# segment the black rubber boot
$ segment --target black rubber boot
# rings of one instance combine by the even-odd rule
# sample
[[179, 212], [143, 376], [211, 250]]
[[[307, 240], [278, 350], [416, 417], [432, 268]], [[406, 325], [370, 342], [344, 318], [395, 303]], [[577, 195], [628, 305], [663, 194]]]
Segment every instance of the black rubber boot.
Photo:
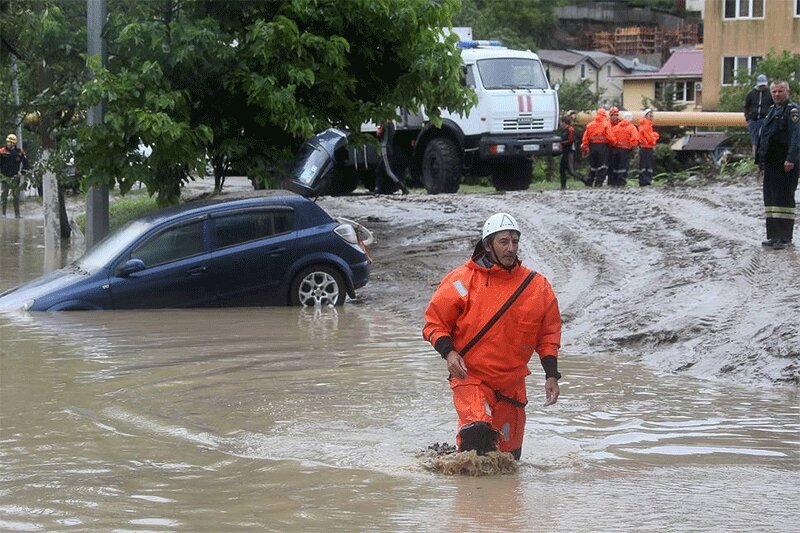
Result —
[[472, 450], [476, 451], [478, 455], [484, 455], [489, 452], [497, 450], [497, 442], [499, 438], [499, 433], [495, 431], [486, 422], [475, 422], [462, 427], [459, 432], [460, 440], [460, 445], [459, 452]]

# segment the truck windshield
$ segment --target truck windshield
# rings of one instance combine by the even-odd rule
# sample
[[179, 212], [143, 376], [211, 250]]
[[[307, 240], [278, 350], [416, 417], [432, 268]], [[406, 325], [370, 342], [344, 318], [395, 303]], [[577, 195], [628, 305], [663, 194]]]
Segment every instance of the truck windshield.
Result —
[[477, 62], [478, 68], [483, 85], [485, 89], [548, 89], [548, 83], [540, 62], [534, 59], [516, 58], [498, 58], [496, 59], [484, 59]]

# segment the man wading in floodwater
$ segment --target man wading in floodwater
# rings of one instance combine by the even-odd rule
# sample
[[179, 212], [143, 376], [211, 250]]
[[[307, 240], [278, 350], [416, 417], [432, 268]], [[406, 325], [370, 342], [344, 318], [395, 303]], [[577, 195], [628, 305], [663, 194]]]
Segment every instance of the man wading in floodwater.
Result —
[[557, 359], [561, 336], [561, 319], [556, 297], [547, 279], [523, 266], [517, 256], [520, 234], [519, 226], [510, 214], [498, 213], [487, 219], [471, 260], [446, 275], [434, 293], [425, 313], [424, 337], [447, 362], [459, 430], [456, 439], [458, 451], [474, 450], [480, 455], [499, 449], [520, 459], [526, 418], [524, 409], [527, 403], [525, 378], [530, 372], [527, 365], [534, 351], [538, 353], [545, 372], [545, 406], [556, 403], [559, 393]]

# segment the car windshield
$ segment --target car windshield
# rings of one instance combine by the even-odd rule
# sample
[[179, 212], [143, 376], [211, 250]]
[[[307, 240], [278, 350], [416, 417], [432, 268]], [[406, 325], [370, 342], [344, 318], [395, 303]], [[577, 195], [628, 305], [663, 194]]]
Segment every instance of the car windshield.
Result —
[[501, 58], [497, 59], [485, 59], [477, 62], [478, 68], [483, 85], [487, 89], [500, 89], [504, 88], [517, 89], [548, 89], [548, 84], [541, 63], [535, 59], [515, 58]]
[[329, 162], [330, 158], [327, 152], [319, 146], [307, 142], [301, 149], [296, 159], [296, 164], [292, 174], [297, 180], [307, 186], [311, 186], [314, 180], [326, 166]]
[[96, 272], [107, 265], [114, 258], [134, 241], [152, 227], [150, 223], [139, 221], [132, 221], [108, 236], [88, 251], [80, 258], [76, 260], [74, 264], [86, 271], [90, 273]]

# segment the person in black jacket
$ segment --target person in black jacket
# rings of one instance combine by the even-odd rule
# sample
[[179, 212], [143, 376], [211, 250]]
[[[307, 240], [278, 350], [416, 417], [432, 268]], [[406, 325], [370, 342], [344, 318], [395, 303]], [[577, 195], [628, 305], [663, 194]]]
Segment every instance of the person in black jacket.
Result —
[[572, 124], [572, 120], [571, 116], [567, 115], [561, 118], [560, 123], [562, 129], [561, 134], [561, 139], [562, 155], [559, 167], [561, 190], [566, 190], [568, 175], [576, 179], [581, 179], [581, 177], [575, 170], [575, 164], [574, 160], [575, 152], [575, 132]]
[[754, 157], [756, 152], [759, 133], [764, 119], [773, 103], [772, 97], [768, 88], [768, 80], [766, 76], [762, 74], [757, 77], [756, 86], [747, 93], [744, 106], [744, 112], [750, 136]]
[[20, 188], [20, 174], [22, 170], [27, 170], [29, 167], [28, 161], [24, 151], [17, 147], [17, 136], [12, 133], [7, 136], [5, 146], [0, 148], [0, 185], [2, 189], [0, 202], [2, 205], [2, 215], [5, 216], [7, 207], [8, 195], [11, 194], [15, 217], [20, 219], [20, 206], [19, 202]]

